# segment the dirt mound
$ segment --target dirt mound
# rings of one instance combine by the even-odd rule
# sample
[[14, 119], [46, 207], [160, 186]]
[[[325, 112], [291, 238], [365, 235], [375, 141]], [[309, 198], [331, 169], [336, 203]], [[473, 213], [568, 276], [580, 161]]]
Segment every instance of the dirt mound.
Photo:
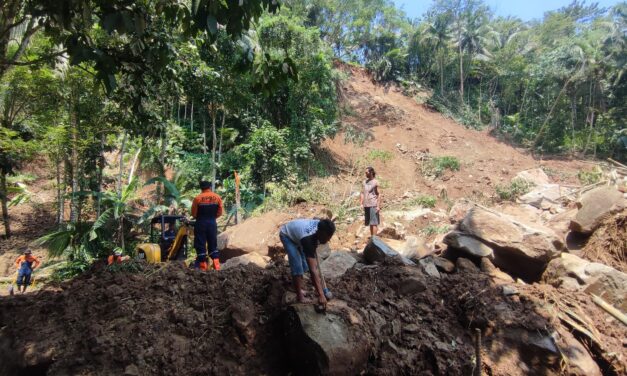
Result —
[[[144, 267], [135, 273], [116, 271], [100, 266], [72, 281], [48, 290], [22, 296], [0, 298], [0, 374], [61, 375], [157, 374], [259, 374], [280, 375], [290, 373], [281, 327], [284, 309], [281, 300], [289, 284], [287, 265], [279, 263], [265, 269], [249, 265], [215, 273], [198, 272], [177, 264]], [[443, 275], [442, 279], [429, 279], [427, 290], [419, 292], [400, 287], [419, 269], [386, 264], [378, 267], [355, 268], [330, 285], [336, 298], [344, 301], [364, 318], [364, 332], [371, 350], [366, 373], [373, 375], [416, 374], [470, 374], [474, 363], [473, 328], [478, 327], [484, 332], [484, 369], [494, 375], [512, 374], [510, 368], [524, 363], [525, 349], [515, 344], [500, 347], [499, 352], [487, 351], [504, 338], [503, 333], [549, 333], [554, 327], [549, 316], [542, 314], [538, 300], [521, 288], [520, 297], [505, 297], [486, 275], [478, 274], [471, 277], [463, 273]], [[625, 356], [620, 341], [627, 333], [622, 328], [612, 329], [614, 338], [598, 334], [606, 350]], [[558, 364], [536, 361], [535, 369], [551, 374], [560, 374]], [[598, 312], [592, 312], [589, 317], [606, 317]]]
[[602, 263], [611, 266], [627, 274], [627, 209], [606, 219], [596, 231], [595, 231], [582, 251], [581, 256], [591, 261]]

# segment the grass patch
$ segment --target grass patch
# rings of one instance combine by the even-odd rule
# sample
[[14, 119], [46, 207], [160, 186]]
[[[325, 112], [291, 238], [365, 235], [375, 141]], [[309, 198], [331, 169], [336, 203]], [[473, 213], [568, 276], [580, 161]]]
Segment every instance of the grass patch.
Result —
[[460, 163], [459, 159], [453, 156], [442, 156], [440, 157], [434, 157], [430, 159], [423, 163], [422, 168], [422, 174], [426, 176], [433, 176], [438, 177], [442, 175], [446, 170], [455, 171], [460, 171]]
[[403, 207], [406, 208], [417, 206], [420, 206], [426, 208], [434, 208], [437, 202], [437, 198], [433, 196], [427, 195], [423, 195], [412, 198], [408, 200], [404, 203]]
[[380, 161], [384, 163], [388, 162], [389, 161], [393, 158], [393, 154], [391, 152], [383, 150], [382, 150], [373, 149], [368, 151], [368, 153], [366, 157], [366, 161], [371, 162]]
[[444, 234], [450, 231], [450, 225], [440, 225], [442, 226], [434, 225], [429, 225], [420, 230], [420, 233], [426, 236], [429, 236], [439, 234]]
[[602, 170], [598, 168], [594, 168], [594, 169], [589, 171], [583, 170], [578, 171], [577, 176], [581, 184], [585, 186], [597, 183], [602, 179], [603, 175]]
[[347, 126], [344, 130], [344, 144], [352, 143], [357, 145], [363, 147], [364, 143], [372, 137], [368, 133], [368, 132], [361, 130], [353, 126]]
[[314, 203], [320, 203], [324, 204], [328, 201], [328, 192], [319, 186], [314, 184], [301, 184], [291, 187], [274, 183], [268, 183], [266, 187], [269, 193], [261, 205], [254, 209], [254, 214], [263, 213], [272, 210], [280, 210], [303, 202]]
[[496, 185], [495, 189], [498, 196], [501, 201], [514, 201], [519, 197], [529, 192], [533, 185], [530, 183], [522, 179], [513, 179], [510, 184], [505, 186], [501, 185]]

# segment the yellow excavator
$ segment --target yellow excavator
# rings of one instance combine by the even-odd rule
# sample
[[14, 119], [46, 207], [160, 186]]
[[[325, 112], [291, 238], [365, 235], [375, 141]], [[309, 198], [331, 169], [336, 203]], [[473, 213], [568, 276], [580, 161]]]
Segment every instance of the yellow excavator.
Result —
[[193, 221], [189, 221], [186, 217], [177, 215], [161, 215], [153, 217], [150, 224], [150, 234], [149, 243], [142, 243], [136, 246], [136, 251], [137, 257], [141, 260], [145, 260], [149, 263], [157, 263], [169, 261], [180, 260], [184, 261], [187, 257], [189, 237], [193, 235]]

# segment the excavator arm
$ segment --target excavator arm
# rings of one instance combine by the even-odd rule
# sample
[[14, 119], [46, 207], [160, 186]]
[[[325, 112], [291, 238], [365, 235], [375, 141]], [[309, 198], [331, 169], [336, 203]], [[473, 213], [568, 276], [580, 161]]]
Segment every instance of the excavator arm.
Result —
[[177, 259], [177, 257], [183, 246], [185, 242], [186, 237], [192, 233], [191, 228], [189, 224], [183, 224], [179, 229], [174, 240], [168, 249], [167, 260], [173, 260]]

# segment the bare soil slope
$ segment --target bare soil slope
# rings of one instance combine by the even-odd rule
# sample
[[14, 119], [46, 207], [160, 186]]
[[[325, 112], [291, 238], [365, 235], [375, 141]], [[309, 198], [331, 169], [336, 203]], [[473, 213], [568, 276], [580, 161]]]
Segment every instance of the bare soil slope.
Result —
[[[522, 149], [518, 149], [490, 135], [488, 130], [479, 131], [467, 128], [403, 94], [400, 88], [394, 85], [384, 86], [373, 83], [372, 79], [363, 69], [346, 66], [339, 66], [351, 77], [342, 85], [343, 119], [344, 129], [333, 139], [327, 140], [322, 146], [340, 166], [342, 173], [338, 178], [340, 183], [335, 190], [343, 193], [360, 188], [356, 183], [362, 179], [364, 174], [363, 167], [371, 164], [376, 170], [387, 201], [392, 201], [407, 191], [417, 191], [425, 194], [440, 195], [443, 188], [450, 199], [463, 197], [488, 198], [495, 193], [494, 186], [508, 184], [518, 171], [543, 166], [554, 181], [567, 184], [576, 182], [576, 171], [587, 166], [583, 162], [540, 159], [535, 158]], [[432, 180], [424, 177], [420, 172], [421, 160], [425, 155], [456, 157], [461, 163], [460, 171], [455, 172], [447, 171], [440, 179]], [[358, 143], [346, 141], [354, 139], [357, 132], [365, 141], [361, 147]], [[387, 160], [377, 152], [391, 153], [392, 158]]]

